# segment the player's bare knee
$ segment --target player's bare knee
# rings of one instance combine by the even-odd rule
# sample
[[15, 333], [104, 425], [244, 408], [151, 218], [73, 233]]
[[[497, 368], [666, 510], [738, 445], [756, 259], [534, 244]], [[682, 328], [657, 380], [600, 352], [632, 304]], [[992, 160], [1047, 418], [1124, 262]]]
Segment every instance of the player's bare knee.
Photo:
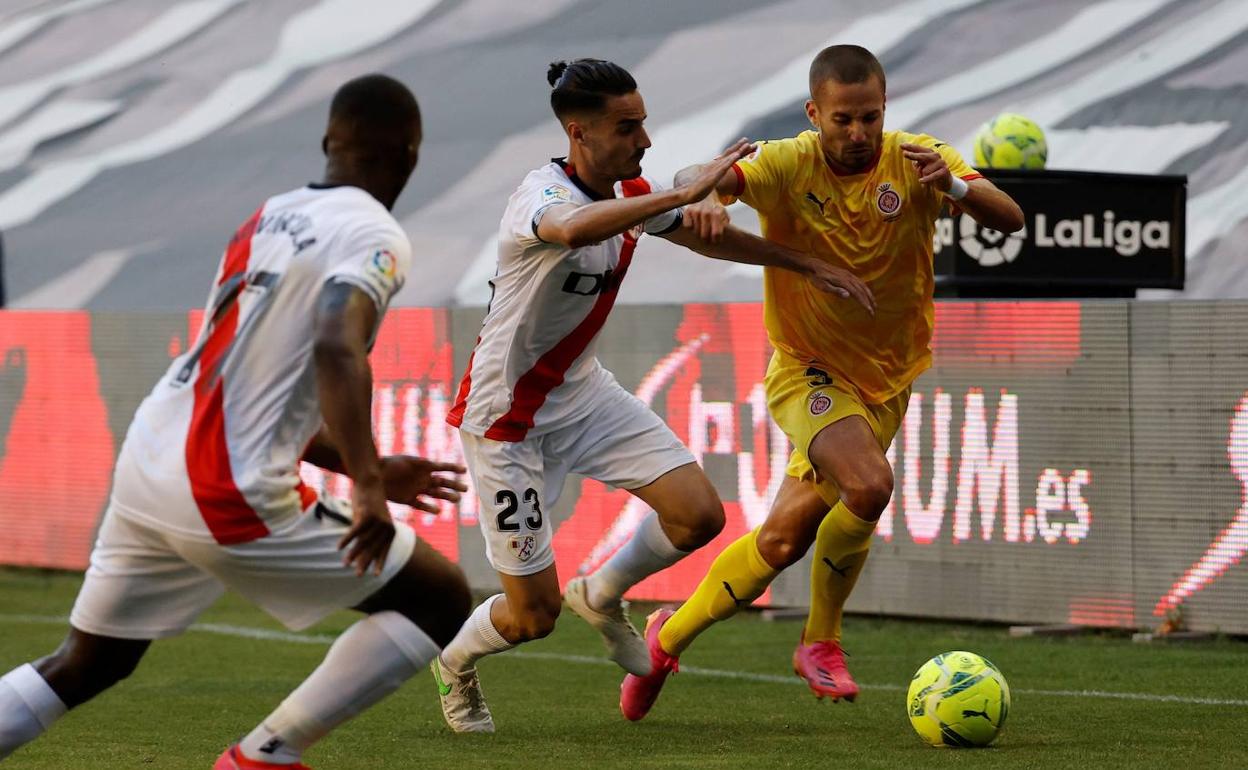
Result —
[[526, 609], [522, 616], [515, 621], [515, 630], [518, 636], [524, 641], [530, 641], [547, 637], [554, 629], [561, 610], [561, 602], [545, 602]]
[[842, 501], [857, 517], [870, 521], [877, 521], [891, 499], [893, 491], [893, 475], [890, 468], [885, 468], [842, 485], [841, 489]]
[[756, 541], [761, 556], [772, 567], [778, 570], [786, 568], [799, 561], [808, 549], [810, 543], [802, 542], [792, 533], [781, 530], [770, 530], [764, 527], [758, 533]]
[[682, 551], [693, 551], [709, 543], [723, 530], [726, 520], [723, 506], [716, 495], [709, 495], [693, 503], [691, 510], [686, 510], [684, 520], [678, 523], [664, 526], [665, 532], [674, 546]]
[[700, 547], [709, 543], [722, 532], [726, 523], [726, 515], [722, 503], [717, 496], [703, 505], [699, 513], [697, 524], [694, 534], [698, 542], [696, 547]]

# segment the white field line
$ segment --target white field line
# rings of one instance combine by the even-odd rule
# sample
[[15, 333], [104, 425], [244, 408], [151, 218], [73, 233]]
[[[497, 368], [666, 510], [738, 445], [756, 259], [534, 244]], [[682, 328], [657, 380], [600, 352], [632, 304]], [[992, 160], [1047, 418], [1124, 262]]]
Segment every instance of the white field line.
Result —
[[[1093, 698], [1192, 705], [1231, 706], [1248, 707], [1248, 699], [1233, 699], [1092, 690], [1011, 689], [1016, 694], [1055, 697]], [[241, 638], [327, 646], [337, 638], [332, 635], [294, 633], [261, 628], [212, 623], [191, 625], [191, 631]], [[682, 666], [680, 673], [703, 677], [765, 683], [804, 685], [796, 677], [687, 666]], [[617, 664], [605, 658], [555, 653], [512, 651], [508, 657], [615, 668]], [[0, 614], [0, 623], [55, 625], [68, 624], [68, 617], [62, 616]], [[907, 686], [895, 684], [860, 684], [861, 689], [885, 691], [905, 691]]]

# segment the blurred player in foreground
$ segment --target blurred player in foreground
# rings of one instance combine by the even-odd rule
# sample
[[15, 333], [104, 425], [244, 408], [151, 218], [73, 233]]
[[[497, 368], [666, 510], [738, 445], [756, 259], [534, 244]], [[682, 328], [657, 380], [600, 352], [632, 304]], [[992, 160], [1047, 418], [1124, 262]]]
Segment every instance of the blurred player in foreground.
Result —
[[[302, 768], [301, 753], [335, 727], [381, 699], [430, 662], [459, 629], [471, 605], [462, 572], [389, 516], [386, 499], [431, 511], [437, 508], [425, 497], [455, 501], [466, 487], [452, 475], [465, 469], [408, 456], [379, 458], [371, 431], [371, 375], [367, 355], [388, 302], [403, 283], [410, 260], [410, 242], [389, 212], [416, 165], [422, 133], [418, 103], [405, 86], [385, 76], [371, 75], [348, 82], [334, 96], [323, 146], [327, 159], [324, 180], [268, 199], [231, 239], [215, 278], [198, 341], [174, 362], [137, 411], [118, 458], [113, 491], [63, 645], [48, 657], [20, 666], [0, 679], [0, 758], [41, 734], [59, 717], [132, 673], [152, 640], [182, 633], [228, 586], [292, 629], [303, 629], [342, 607], [368, 614], [336, 639], [322, 663], [261, 725], [217, 758], [216, 769]], [[351, 505], [317, 496], [298, 476], [300, 458], [353, 479]]]
[[[847, 670], [840, 642], [842, 609], [865, 563], [876, 522], [891, 498], [894, 478], [885, 454], [902, 420], [914, 380], [930, 365], [933, 322], [933, 235], [935, 219], [946, 199], [986, 227], [1012, 233], [1024, 225], [1019, 205], [968, 166], [952, 147], [927, 135], [884, 130], [885, 74], [877, 59], [861, 46], [839, 45], [820, 51], [810, 67], [807, 115], [814, 129], [790, 139], [761, 143], [757, 151], [720, 175], [714, 196], [687, 209], [686, 217], [712, 241], [727, 218], [721, 201], [739, 199], [757, 210], [767, 240], [815, 255], [864, 279], [876, 298], [874, 315], [851, 303], [836, 303], [784, 271], [765, 269], [765, 324], [775, 351], [764, 382], [770, 413], [796, 448], [766, 522], [723, 550], [692, 597], [678, 611], [660, 610], [650, 616], [646, 633], [653, 669], [649, 675], [625, 677], [620, 708], [629, 720], [641, 719], [653, 705], [668, 674], [677, 670], [678, 657], [700, 633], [759, 597], [779, 572], [797, 561], [814, 545], [810, 613], [793, 657], [794, 670], [818, 697], [853, 700], [859, 689]], [[699, 166], [678, 173], [677, 183], [705, 173]]]
[[598, 571], [569, 581], [565, 597], [570, 608], [603, 634], [611, 658], [631, 673], [646, 674], [650, 668], [650, 653], [629, 619], [621, 597], [632, 586], [711, 541], [724, 527], [723, 504], [691, 453], [651, 409], [618, 384], [595, 356], [595, 341], [613, 305], [642, 233], [655, 234], [711, 257], [770, 266], [816, 293], [857, 299], [869, 311], [870, 292], [848, 271], [728, 226], [714, 244], [684, 224], [680, 207], [705, 198], [737, 159], [752, 148], [741, 141], [673, 191], [642, 175], [641, 160], [650, 142], [645, 129], [646, 110], [633, 77], [619, 65], [591, 58], [550, 66], [551, 104], [569, 139], [569, 154], [531, 171], [512, 196], [500, 225], [498, 268], [491, 284], [495, 292], [448, 422], [458, 427], [483, 513], [480, 518], [489, 560], [501, 577], [503, 592], [483, 602], [432, 666], [447, 723], [458, 732], [492, 732], [495, 725], [483, 698], [475, 665], [480, 658], [550, 634], [562, 607], [549, 516], [568, 473], [578, 473], [631, 492], [653, 509], [630, 538]]

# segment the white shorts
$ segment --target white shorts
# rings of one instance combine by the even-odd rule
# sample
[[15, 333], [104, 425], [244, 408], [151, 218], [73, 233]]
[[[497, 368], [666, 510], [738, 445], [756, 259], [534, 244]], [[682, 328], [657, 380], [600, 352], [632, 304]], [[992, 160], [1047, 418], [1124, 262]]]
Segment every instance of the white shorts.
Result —
[[117, 512], [113, 505], [106, 511], [83, 584], [69, 618], [72, 627], [91, 634], [128, 639], [155, 639], [180, 634], [229, 587], [293, 630], [304, 630], [334, 611], [355, 606], [384, 586], [409, 560], [415, 544], [415, 534], [408, 526], [396, 523], [396, 534], [380, 575], [369, 573], [360, 577], [342, 564], [343, 554], [336, 545], [348, 526], [347, 505], [328, 500], [318, 502], [288, 527], [254, 541], [228, 546], [173, 534]]
[[569, 473], [580, 474], [620, 489], [633, 490], [647, 485], [673, 469], [696, 462], [690, 451], [648, 406], [615, 382], [594, 394], [595, 404], [583, 419], [518, 442], [500, 442], [461, 431], [465, 460], [481, 503], [479, 520], [486, 542], [486, 554], [492, 566], [500, 573], [519, 576], [538, 573], [554, 563], [553, 528], [544, 511], [554, 508]]

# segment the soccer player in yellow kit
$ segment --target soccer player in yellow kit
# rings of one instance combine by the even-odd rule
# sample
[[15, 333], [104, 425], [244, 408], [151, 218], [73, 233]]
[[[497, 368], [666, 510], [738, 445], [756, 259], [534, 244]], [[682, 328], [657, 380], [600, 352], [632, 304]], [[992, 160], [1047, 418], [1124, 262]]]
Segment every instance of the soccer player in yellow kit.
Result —
[[930, 364], [933, 321], [933, 237], [935, 220], [946, 198], [987, 227], [1010, 233], [1024, 226], [1022, 210], [1010, 197], [970, 168], [952, 147], [926, 135], [884, 130], [885, 76], [879, 61], [863, 47], [837, 44], [820, 52], [811, 64], [807, 115], [814, 129], [789, 139], [765, 143], [723, 175], [712, 197], [686, 211], [702, 234], [712, 236], [727, 222], [722, 203], [737, 198], [757, 210], [765, 238], [817, 256], [864, 279], [874, 295], [875, 312], [816, 291], [799, 277], [765, 268], [765, 324], [775, 352], [764, 381], [770, 412], [796, 448], [766, 522], [725, 548], [693, 595], [678, 611], [660, 610], [650, 616], [645, 636], [653, 658], [651, 675], [625, 677], [620, 708], [629, 720], [641, 719], [650, 709], [679, 656], [700, 632], [758, 598], [780, 571], [798, 561], [814, 545], [809, 616], [793, 659], [795, 671], [818, 697], [853, 700], [859, 690], [847, 670], [840, 644], [842, 608], [864, 566], [876, 522], [892, 496], [893, 474], [884, 454], [902, 421], [913, 382]]

